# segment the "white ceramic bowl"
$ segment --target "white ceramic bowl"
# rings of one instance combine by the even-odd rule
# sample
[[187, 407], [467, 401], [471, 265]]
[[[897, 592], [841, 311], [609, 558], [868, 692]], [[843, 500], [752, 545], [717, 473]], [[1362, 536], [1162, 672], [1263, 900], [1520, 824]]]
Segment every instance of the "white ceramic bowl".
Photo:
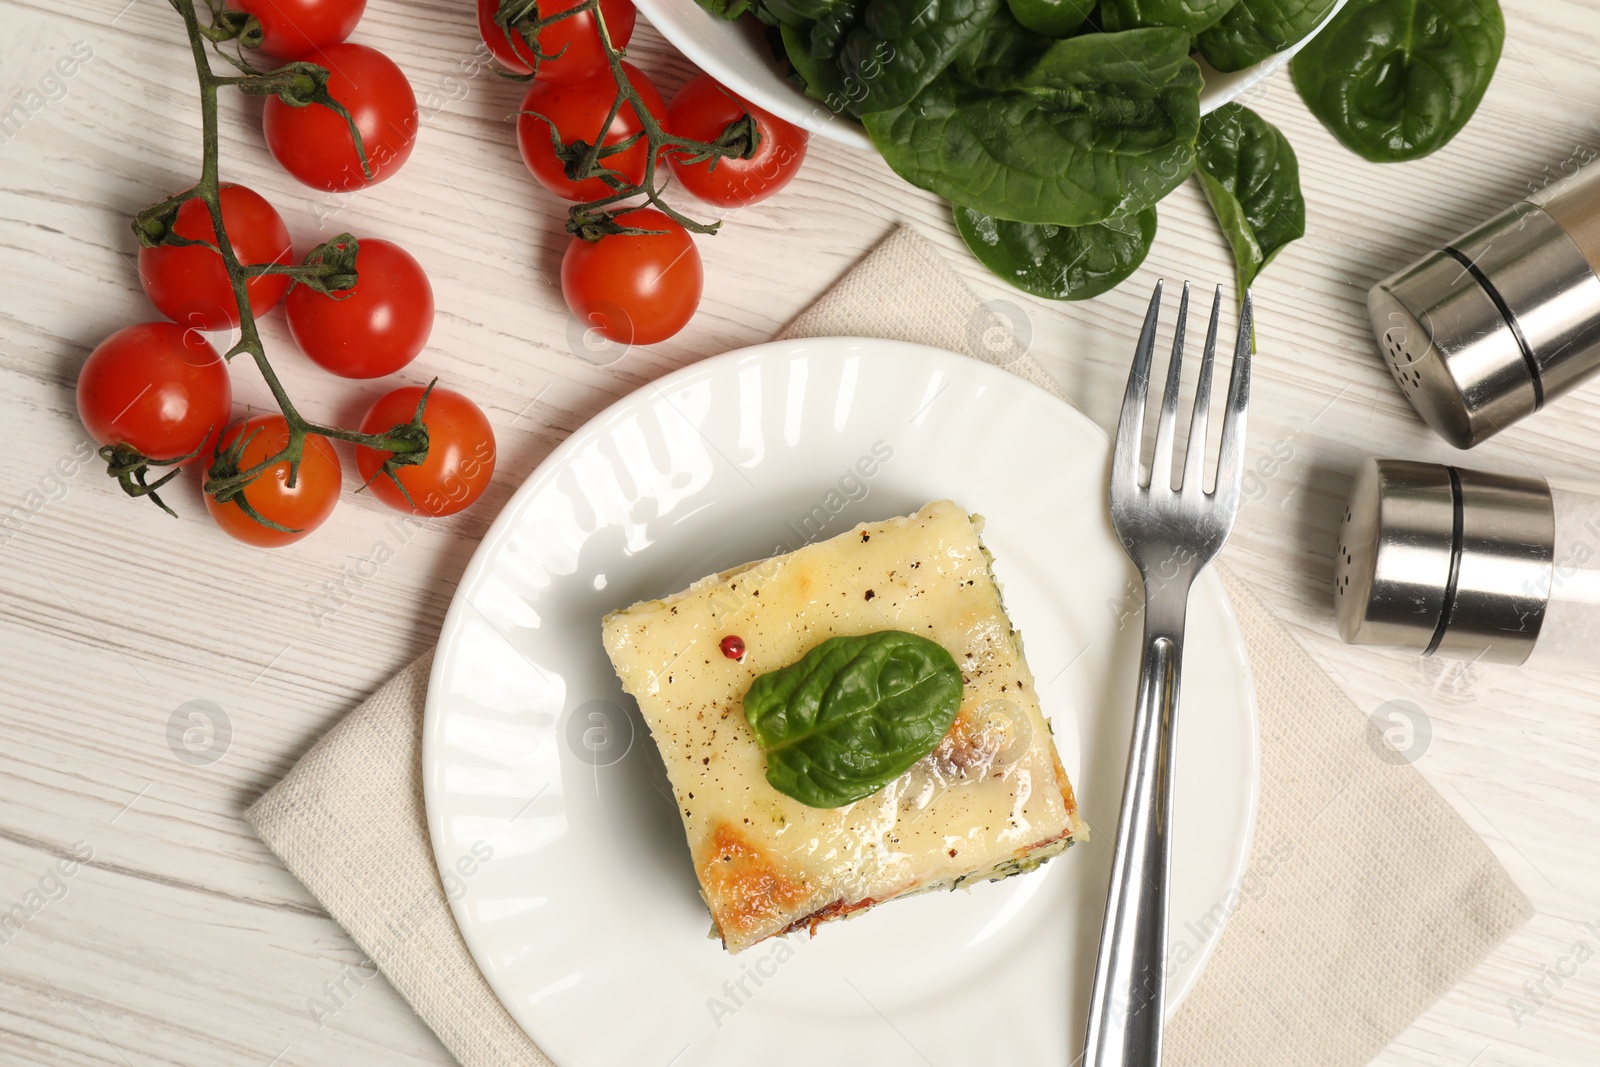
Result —
[[[636, 0], [639, 10], [661, 34], [699, 68], [751, 102], [822, 137], [857, 148], [872, 147], [861, 127], [849, 118], [836, 115], [788, 82], [767, 44], [763, 25], [749, 17], [730, 22], [717, 17], [692, 0]], [[1222, 75], [1201, 62], [1206, 81], [1201, 97], [1202, 112], [1209, 112], [1245, 94], [1283, 66], [1346, 2], [1338, 0], [1327, 19], [1296, 46], [1242, 71]]]

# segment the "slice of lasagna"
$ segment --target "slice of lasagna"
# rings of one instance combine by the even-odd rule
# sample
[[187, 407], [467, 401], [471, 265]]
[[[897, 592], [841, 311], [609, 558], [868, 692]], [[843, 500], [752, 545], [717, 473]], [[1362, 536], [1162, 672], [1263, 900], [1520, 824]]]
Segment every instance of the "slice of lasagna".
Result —
[[[736, 953], [768, 937], [851, 915], [890, 899], [1028, 872], [1087, 836], [1036, 694], [1018, 635], [1009, 621], [979, 533], [981, 522], [947, 501], [936, 501], [911, 516], [863, 525], [832, 539], [699, 581], [682, 593], [612, 613], [603, 621], [603, 642], [625, 689], [637, 700], [661, 753], [679, 807], [704, 898], [726, 949]], [[952, 656], [962, 679], [953, 723], [929, 753], [878, 791], [840, 807], [811, 807], [769, 785], [766, 755], [745, 715], [744, 697], [757, 677], [797, 663], [828, 639], [901, 630], [935, 642]]]

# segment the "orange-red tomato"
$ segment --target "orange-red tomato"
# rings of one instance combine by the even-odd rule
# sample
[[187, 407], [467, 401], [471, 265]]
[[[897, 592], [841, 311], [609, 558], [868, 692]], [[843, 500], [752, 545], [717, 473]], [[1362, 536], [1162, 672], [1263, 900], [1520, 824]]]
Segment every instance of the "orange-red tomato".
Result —
[[[405, 489], [404, 493], [379, 468], [393, 453], [362, 446], [357, 447], [358, 470], [370, 493], [400, 511], [428, 516], [441, 516], [456, 513], [476, 501], [488, 486], [495, 468], [496, 452], [494, 434], [487, 417], [470, 399], [455, 391], [435, 386], [429, 394], [422, 421], [429, 435], [428, 455], [422, 463], [397, 467], [396, 476]], [[413, 418], [424, 388], [414, 386], [398, 389], [377, 400], [359, 425], [362, 433], [381, 434]]]
[[[220, 253], [207, 247], [160, 245], [139, 250], [138, 263], [140, 281], [147, 295], [160, 312], [181, 325], [204, 330], [224, 330], [240, 325], [238, 307]], [[283, 219], [267, 200], [245, 186], [223, 183], [218, 190], [225, 231], [241, 265], [272, 263], [287, 265], [294, 262], [290, 237]], [[183, 238], [214, 243], [217, 237], [206, 204], [196, 197], [181, 204], [172, 231]], [[288, 276], [267, 274], [248, 279], [246, 288], [252, 315], [258, 317], [275, 307], [290, 286]]]
[[703, 267], [692, 236], [682, 226], [655, 208], [643, 208], [619, 213], [614, 220], [624, 226], [657, 231], [646, 235], [608, 235], [593, 243], [574, 236], [563, 257], [561, 273], [562, 291], [569, 309], [584, 326], [622, 344], [652, 344], [674, 335], [690, 321], [702, 295]]
[[683, 152], [667, 154], [674, 175], [685, 189], [707, 203], [729, 208], [763, 201], [788, 184], [798, 172], [805, 156], [809, 136], [804, 130], [732, 94], [708, 75], [701, 74], [686, 84], [669, 104], [667, 127], [672, 134], [713, 144], [729, 125], [749, 113], [755, 120], [760, 137], [755, 152], [749, 159], [727, 157], [691, 163]]
[[383, 53], [369, 47], [348, 42], [331, 45], [302, 58], [329, 71], [328, 94], [348, 111], [360, 135], [372, 177], [365, 176], [346, 119], [330, 108], [317, 103], [295, 108], [274, 96], [267, 99], [263, 111], [263, 128], [268, 151], [289, 173], [307, 185], [330, 191], [348, 191], [372, 185], [393, 175], [410, 155], [418, 132], [419, 118], [414, 92], [401, 69]]
[[[572, 79], [606, 68], [608, 62], [593, 15], [586, 12], [553, 23], [539, 33], [537, 54], [520, 35], [514, 36], [495, 23], [501, 0], [478, 0], [477, 8], [480, 33], [495, 59], [513, 73], [530, 74], [533, 56], [540, 54], [554, 58], [540, 60], [537, 77], [550, 80]], [[631, 38], [638, 14], [632, 0], [600, 0], [598, 7], [612, 45], [623, 49]], [[546, 0], [535, 9], [534, 17], [549, 17], [576, 6], [581, 0]]]
[[101, 445], [126, 444], [150, 459], [167, 460], [193, 454], [202, 464], [208, 463], [211, 447], [231, 417], [231, 384], [225, 360], [199, 332], [168, 322], [154, 322], [125, 326], [95, 347], [79, 374], [76, 394], [79, 416], [94, 439]]
[[326, 295], [304, 286], [295, 286], [286, 301], [286, 315], [291, 335], [304, 353], [323, 368], [343, 377], [366, 379], [393, 373], [408, 364], [426, 345], [433, 324], [435, 307], [431, 285], [419, 262], [398, 245], [381, 239], [361, 238], [357, 243], [356, 261], [357, 285]]
[[[304, 538], [328, 518], [337, 503], [342, 479], [342, 466], [329, 440], [318, 435], [307, 435], [303, 445], [302, 457], [294, 486], [288, 485], [289, 465], [287, 459], [271, 466], [243, 489], [243, 497], [260, 515], [288, 528], [291, 532], [276, 530], [258, 523], [233, 501], [219, 502], [208, 494], [205, 499], [209, 513], [223, 530], [241, 542], [263, 547], [280, 547]], [[289, 439], [288, 425], [282, 415], [265, 413], [228, 428], [217, 447], [224, 450], [243, 435], [250, 437], [237, 466], [242, 471], [284, 449]]]
[[243, 11], [256, 16], [262, 27], [263, 36], [260, 51], [286, 61], [300, 59], [316, 49], [344, 41], [353, 31], [364, 11], [366, 0], [226, 0], [230, 10]]
[[[597, 200], [615, 191], [602, 177], [592, 177], [576, 183], [566, 177], [565, 165], [557, 155], [551, 136], [552, 125], [564, 145], [579, 141], [595, 144], [617, 95], [616, 83], [608, 69], [575, 80], [536, 81], [525, 96], [517, 126], [518, 144], [523, 160], [537, 181], [555, 195], [577, 202]], [[630, 184], [642, 183], [649, 149], [643, 137], [628, 148], [599, 161]], [[665, 120], [665, 102], [648, 78], [632, 64], [623, 62], [625, 72], [649, 113], [658, 120]], [[624, 104], [606, 132], [603, 145], [616, 145], [641, 133], [643, 128], [632, 104]]]

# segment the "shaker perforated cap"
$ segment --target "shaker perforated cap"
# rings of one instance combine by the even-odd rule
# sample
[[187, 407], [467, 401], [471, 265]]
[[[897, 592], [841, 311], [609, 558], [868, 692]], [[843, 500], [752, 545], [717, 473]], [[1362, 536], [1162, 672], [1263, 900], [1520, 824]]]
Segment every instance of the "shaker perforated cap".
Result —
[[1335, 608], [1341, 636], [1346, 643], [1391, 645], [1449, 657], [1518, 664], [1532, 654], [1544, 617], [1553, 569], [1555, 526], [1553, 499], [1543, 480], [1503, 476], [1436, 464], [1369, 459], [1359, 472], [1340, 526], [1335, 563]]
[[1382, 356], [1403, 392], [1430, 427], [1458, 448], [1469, 448], [1531, 413], [1600, 370], [1600, 280], [1568, 232], [1540, 206], [1525, 200], [1476, 230], [1374, 286], [1368, 297], [1369, 313]]

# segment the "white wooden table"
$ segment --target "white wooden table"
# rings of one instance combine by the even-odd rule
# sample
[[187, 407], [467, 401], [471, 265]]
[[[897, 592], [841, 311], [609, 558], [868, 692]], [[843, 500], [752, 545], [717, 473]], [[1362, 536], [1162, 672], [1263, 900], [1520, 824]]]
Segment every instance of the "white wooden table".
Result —
[[[505, 120], [520, 94], [478, 64], [476, 30], [465, 0], [373, 0], [355, 38], [385, 50], [406, 69], [425, 108], [418, 149], [397, 179], [342, 200], [312, 194], [278, 169], [261, 145], [258, 102], [224, 98], [223, 173], [266, 194], [306, 245], [342, 229], [399, 240], [429, 269], [440, 309], [431, 346], [403, 378], [441, 377], [485, 405], [499, 438], [499, 467], [486, 500], [463, 515], [403, 536], [379, 502], [347, 495], [329, 525], [299, 546], [269, 553], [232, 543], [208, 521], [192, 482], [172, 494], [181, 522], [123, 496], [84, 454], [72, 389], [87, 351], [121, 325], [156, 317], [137, 286], [128, 218], [198, 173], [199, 115], [180, 24], [163, 0], [12, 0], [0, 36], [0, 107], [39, 105], [0, 134], [0, 403], [7, 458], [0, 471], [0, 909], [38, 902], [21, 931], [0, 930], [0, 1063], [239, 1065], [449, 1064], [451, 1058], [383, 980], [360, 977], [363, 955], [241, 822], [240, 812], [381, 681], [430, 645], [462, 569], [499, 505], [557, 443], [595, 412], [645, 381], [706, 355], [766, 340], [898, 223], [932, 236], [980, 294], [1023, 310], [1034, 352], [1093, 419], [1112, 425], [1140, 312], [1155, 277], [1225, 280], [1232, 271], [1201, 196], [1187, 187], [1163, 204], [1159, 239], [1146, 265], [1123, 290], [1084, 305], [1051, 305], [1005, 288], [966, 256], [939, 201], [898, 181], [876, 157], [815, 140], [802, 176], [776, 201], [741, 213], [704, 248], [707, 299], [681, 336], [602, 368], [574, 356], [555, 277], [561, 249], [560, 206], [531, 184]], [[1485, 838], [1537, 906], [1538, 916], [1412, 1026], [1376, 1062], [1388, 1065], [1592, 1065], [1600, 1061], [1600, 673], [1539, 674], [1346, 648], [1334, 636], [1329, 596], [1332, 525], [1359, 459], [1371, 453], [1600, 480], [1600, 387], [1589, 388], [1462, 458], [1417, 421], [1376, 356], [1362, 302], [1370, 283], [1506, 205], [1549, 171], [1600, 152], [1600, 86], [1593, 75], [1600, 7], [1571, 0], [1508, 0], [1510, 40], [1495, 84], [1465, 136], [1433, 158], [1404, 166], [1369, 166], [1334, 144], [1279, 75], [1253, 101], [1297, 146], [1310, 212], [1308, 238], [1286, 251], [1258, 286], [1261, 351], [1250, 450], [1260, 476], [1226, 556], [1365, 710], [1402, 698], [1425, 709], [1433, 735], [1418, 767]], [[295, 354], [278, 312], [264, 326], [287, 386], [311, 415], [351, 423], [388, 384], [335, 381]], [[168, 720], [190, 700], [222, 708], [232, 729], [222, 758], [201, 767], [178, 760], [168, 742]], [[688, 65], [642, 27], [633, 52], [668, 93], [688, 77]], [[234, 372], [239, 404], [270, 402], [253, 370]], [[52, 73], [79, 41], [94, 53], [66, 79]], [[68, 879], [49, 875], [76, 848], [86, 859]]]

